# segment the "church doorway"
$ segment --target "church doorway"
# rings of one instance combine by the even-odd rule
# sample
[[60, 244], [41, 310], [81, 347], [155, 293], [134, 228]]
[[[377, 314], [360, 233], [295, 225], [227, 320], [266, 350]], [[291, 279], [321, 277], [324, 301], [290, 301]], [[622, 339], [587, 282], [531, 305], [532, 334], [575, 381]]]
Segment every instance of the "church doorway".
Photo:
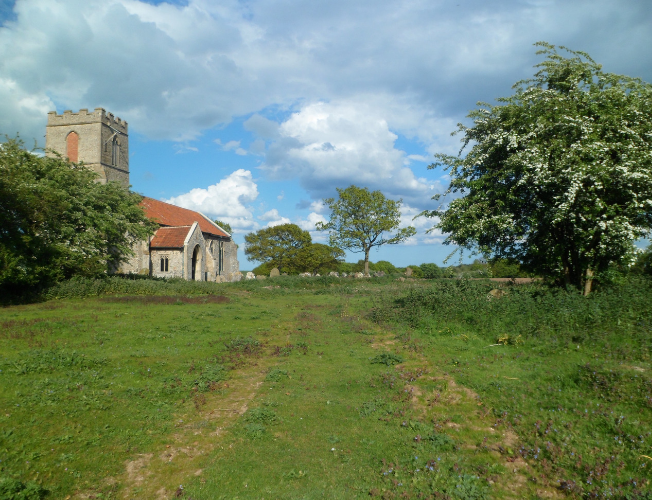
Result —
[[201, 249], [198, 244], [193, 251], [192, 262], [192, 275], [191, 273], [192, 280], [197, 280], [201, 280]]

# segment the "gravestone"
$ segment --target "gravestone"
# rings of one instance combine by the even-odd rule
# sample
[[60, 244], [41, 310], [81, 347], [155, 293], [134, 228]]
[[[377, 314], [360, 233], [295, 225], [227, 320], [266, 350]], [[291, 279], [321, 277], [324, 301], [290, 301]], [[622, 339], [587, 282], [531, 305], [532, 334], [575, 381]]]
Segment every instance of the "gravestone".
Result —
[[270, 277], [276, 277], [280, 276], [280, 274], [279, 269], [275, 267], [275, 268], [272, 269], [270, 273]]

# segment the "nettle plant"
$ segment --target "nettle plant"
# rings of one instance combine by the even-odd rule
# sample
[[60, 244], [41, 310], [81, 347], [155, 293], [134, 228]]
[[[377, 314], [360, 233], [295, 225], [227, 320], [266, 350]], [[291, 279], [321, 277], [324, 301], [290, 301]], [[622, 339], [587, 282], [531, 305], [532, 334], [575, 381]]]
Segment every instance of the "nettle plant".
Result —
[[[459, 196], [437, 210], [424, 212], [426, 216], [440, 218], [435, 227], [448, 234], [446, 242], [480, 253], [518, 260], [537, 273], [560, 278], [568, 286], [583, 288], [585, 294], [590, 293], [594, 276], [607, 270], [610, 263], [629, 265], [636, 259], [635, 240], [648, 235], [652, 226], [652, 85], [636, 78], [606, 73], [586, 53], [567, 50], [569, 57], [561, 56], [554, 45], [538, 42], [547, 60], [538, 65], [535, 77], [516, 83], [514, 95], [498, 99], [499, 105], [482, 104], [467, 116], [473, 121], [473, 126], [458, 125], [463, 145], [458, 156], [439, 154], [429, 168], [444, 167], [452, 178], [445, 195]], [[460, 156], [467, 147], [471, 147], [465, 157]]]

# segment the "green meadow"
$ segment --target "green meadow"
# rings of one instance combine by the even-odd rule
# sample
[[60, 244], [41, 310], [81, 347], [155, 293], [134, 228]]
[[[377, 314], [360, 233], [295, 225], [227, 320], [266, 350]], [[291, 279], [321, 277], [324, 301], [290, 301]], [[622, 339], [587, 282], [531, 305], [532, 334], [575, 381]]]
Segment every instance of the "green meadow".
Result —
[[652, 437], [652, 281], [632, 279], [600, 289], [588, 297], [543, 285], [461, 280], [354, 279], [281, 277], [231, 284], [119, 279], [67, 282], [51, 290], [44, 302], [0, 308], [0, 499], [155, 499], [159, 498], [214, 499], [491, 499], [578, 498], [651, 499]]

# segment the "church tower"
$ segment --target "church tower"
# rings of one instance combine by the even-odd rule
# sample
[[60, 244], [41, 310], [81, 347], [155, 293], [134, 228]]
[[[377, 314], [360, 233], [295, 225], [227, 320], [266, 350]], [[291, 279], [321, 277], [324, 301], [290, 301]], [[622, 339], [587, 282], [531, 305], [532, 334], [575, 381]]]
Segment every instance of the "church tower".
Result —
[[129, 186], [129, 168], [128, 123], [101, 108], [96, 108], [90, 114], [87, 109], [81, 109], [77, 114], [67, 109], [61, 116], [54, 111], [48, 113], [48, 121], [46, 129], [46, 150], [57, 152], [75, 163], [80, 162], [98, 174], [98, 182], [103, 183], [111, 181], [119, 182], [125, 187]]

